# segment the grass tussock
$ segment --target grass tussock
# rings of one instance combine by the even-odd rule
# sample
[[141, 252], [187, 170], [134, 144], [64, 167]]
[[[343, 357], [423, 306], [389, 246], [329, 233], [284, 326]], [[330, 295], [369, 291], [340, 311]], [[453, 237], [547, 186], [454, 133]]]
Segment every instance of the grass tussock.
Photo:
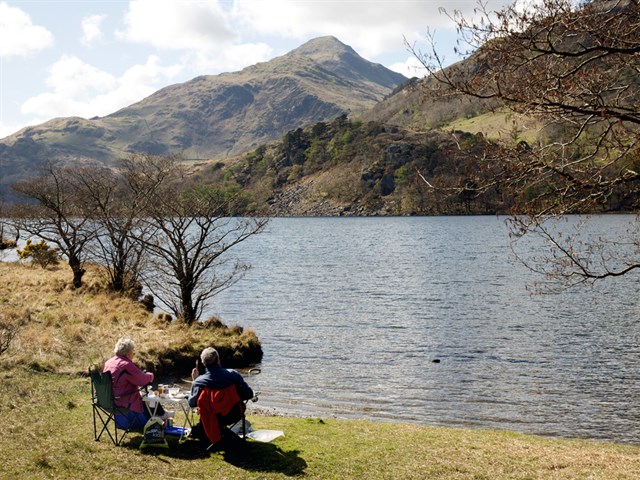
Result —
[[127, 335], [135, 341], [137, 346], [136, 361], [140, 366], [160, 374], [179, 376], [190, 372], [195, 358], [205, 346], [214, 346], [220, 350], [222, 360], [229, 366], [240, 367], [258, 363], [262, 355], [261, 346], [255, 332], [236, 326], [229, 328], [216, 319], [199, 325], [188, 326], [178, 321], [168, 322], [164, 315], [161, 319], [149, 313], [141, 303], [106, 291], [98, 270], [89, 267], [83, 288], [75, 290], [69, 287], [70, 272], [62, 266], [51, 269], [43, 269], [17, 263], [0, 263], [0, 324], [16, 325], [19, 320], [29, 318], [20, 327], [3, 356], [4, 363], [12, 366], [27, 365], [37, 371], [68, 373], [86, 372], [88, 367], [100, 365], [111, 356], [113, 347], [119, 337]]

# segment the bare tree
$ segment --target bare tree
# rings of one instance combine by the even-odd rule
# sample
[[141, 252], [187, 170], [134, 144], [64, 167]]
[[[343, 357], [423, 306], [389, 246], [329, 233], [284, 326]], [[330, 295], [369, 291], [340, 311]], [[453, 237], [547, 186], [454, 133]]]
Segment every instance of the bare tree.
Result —
[[93, 215], [92, 225], [95, 230], [95, 240], [90, 245], [91, 259], [106, 270], [110, 288], [115, 291], [128, 294], [137, 298], [140, 292], [140, 273], [144, 256], [144, 247], [141, 239], [146, 238], [140, 216], [145, 207], [146, 198], [135, 194], [131, 189], [127, 188], [126, 181], [120, 173], [106, 167], [78, 168], [74, 173], [74, 183], [80, 197], [92, 207]]
[[263, 230], [267, 219], [243, 218], [234, 217], [234, 204], [236, 196], [229, 197], [215, 188], [205, 186], [186, 188], [185, 172], [176, 158], [142, 155], [124, 162], [124, 173], [129, 187], [136, 195], [147, 199], [142, 219], [149, 234], [142, 241], [149, 254], [151, 267], [145, 276], [145, 283], [157, 298], [169, 308], [176, 316], [189, 324], [197, 320], [211, 297], [230, 286], [241, 278], [248, 266], [228, 256], [227, 252], [240, 243]]
[[144, 199], [134, 197], [117, 171], [101, 165], [66, 167], [49, 163], [43, 169], [37, 178], [14, 184], [14, 189], [38, 203], [30, 208], [22, 206], [12, 220], [13, 226], [59, 246], [61, 252], [68, 260], [74, 275], [73, 283], [76, 288], [80, 286], [85, 272], [84, 263], [90, 261], [103, 268], [108, 279], [109, 287], [115, 291], [137, 296], [141, 288], [139, 277], [144, 250], [139, 238], [145, 237], [139, 218], [140, 211], [144, 206]]
[[[410, 47], [431, 75], [424, 83], [429, 95], [482, 99], [488, 109], [506, 109], [537, 120], [543, 126], [536, 144], [504, 142], [489, 161], [500, 166], [499, 174], [474, 189], [478, 191], [498, 184], [514, 197], [512, 232], [516, 239], [528, 233], [538, 234], [553, 247], [541, 271], [570, 285], [620, 275], [640, 267], [637, 251], [626, 250], [626, 258], [622, 258], [616, 242], [600, 239], [598, 245], [585, 243], [576, 236], [563, 235], [545, 220], [570, 213], [598, 212], [621, 209], [634, 210], [638, 207], [640, 180], [640, 10], [638, 0], [591, 0], [577, 5], [573, 0], [544, 0], [527, 4], [514, 3], [497, 12], [488, 11], [483, 3], [479, 4], [474, 22], [455, 12], [449, 15], [458, 24], [459, 40], [456, 52], [465, 60], [445, 67], [444, 56], [435, 47], [432, 34], [430, 51], [424, 53]], [[629, 238], [626, 244], [640, 243], [637, 238]]]
[[[11, 222], [8, 222], [5, 217], [7, 213], [4, 201], [0, 195], [0, 250], [11, 248], [15, 248], [17, 245], [17, 241], [19, 238], [19, 233], [12, 228]], [[7, 237], [10, 232], [15, 239], [12, 240]]]
[[16, 227], [46, 241], [57, 245], [73, 270], [73, 287], [81, 287], [85, 262], [92, 260], [106, 268], [113, 290], [128, 292], [137, 287], [143, 274], [142, 257], [149, 257], [144, 279], [154, 295], [178, 317], [189, 323], [197, 320], [209, 299], [241, 278], [248, 266], [225, 255], [231, 248], [264, 229], [266, 219], [234, 218], [237, 202], [241, 197], [237, 194], [226, 194], [213, 187], [188, 187], [185, 172], [177, 158], [133, 155], [122, 161], [118, 173], [106, 168], [88, 167], [67, 168], [48, 163], [37, 178], [15, 184], [13, 189], [38, 202], [27, 214], [18, 215], [15, 220]]
[[81, 286], [88, 254], [88, 246], [95, 238], [96, 232], [91, 222], [94, 215], [94, 208], [84, 200], [74, 181], [76, 179], [75, 170], [49, 162], [44, 165], [37, 177], [16, 183], [13, 187], [15, 191], [37, 202], [28, 212], [12, 219], [16, 228], [58, 246], [60, 252], [66, 259], [73, 273], [73, 285], [76, 289]]

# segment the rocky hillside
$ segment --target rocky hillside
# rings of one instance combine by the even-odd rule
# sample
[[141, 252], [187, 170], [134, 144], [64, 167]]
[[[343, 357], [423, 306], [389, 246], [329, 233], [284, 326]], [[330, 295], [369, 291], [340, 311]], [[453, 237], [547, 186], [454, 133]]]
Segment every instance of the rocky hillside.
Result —
[[366, 110], [374, 106], [407, 78], [380, 65], [366, 61], [353, 50], [333, 37], [323, 37], [312, 40], [287, 54], [267, 62], [248, 67], [241, 71], [213, 76], [201, 76], [187, 82], [167, 87], [137, 103], [105, 117], [88, 119], [76, 118], [59, 118], [34, 127], [30, 127], [0, 141], [0, 160], [2, 167], [0, 192], [10, 196], [10, 184], [34, 171], [34, 167], [44, 160], [60, 160], [68, 162], [98, 162], [110, 163], [128, 152], [143, 152], [157, 154], [181, 153], [187, 159], [222, 159], [248, 150], [280, 137], [289, 130], [348, 113]]
[[[508, 211], [514, 197], [507, 190], [489, 189], [480, 195], [473, 191], [473, 182], [483, 177], [491, 178], [495, 166], [483, 161], [484, 153], [493, 146], [483, 136], [462, 132], [421, 131], [369, 121], [350, 120], [346, 115], [329, 122], [320, 122], [309, 127], [290, 130], [281, 141], [263, 145], [248, 154], [228, 162], [204, 162], [193, 166], [192, 182], [214, 184], [229, 192], [237, 192], [244, 197], [244, 209], [236, 213], [275, 216], [316, 216], [339, 215], [349, 216], [388, 215], [481, 214]], [[425, 179], [441, 188], [431, 188]]]

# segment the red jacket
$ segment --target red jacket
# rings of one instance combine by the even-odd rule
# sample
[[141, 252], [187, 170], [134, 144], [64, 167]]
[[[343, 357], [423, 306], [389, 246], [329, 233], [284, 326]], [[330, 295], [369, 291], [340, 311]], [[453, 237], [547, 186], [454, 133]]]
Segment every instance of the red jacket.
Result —
[[198, 398], [197, 404], [202, 425], [205, 432], [212, 444], [216, 443], [222, 438], [220, 420], [219, 416], [223, 417], [229, 415], [236, 406], [239, 406], [241, 412], [244, 411], [244, 404], [239, 395], [235, 385], [231, 385], [220, 390], [214, 390], [207, 388], [203, 388]]

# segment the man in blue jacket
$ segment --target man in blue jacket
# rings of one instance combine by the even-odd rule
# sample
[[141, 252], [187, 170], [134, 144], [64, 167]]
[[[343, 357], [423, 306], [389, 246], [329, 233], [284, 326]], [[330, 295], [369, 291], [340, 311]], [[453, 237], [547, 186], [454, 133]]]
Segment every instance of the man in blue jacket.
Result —
[[201, 354], [201, 361], [207, 371], [200, 376], [198, 368], [194, 368], [191, 375], [193, 380], [190, 396], [188, 400], [190, 406], [193, 408], [197, 407], [197, 403], [201, 390], [206, 387], [215, 390], [220, 390], [232, 385], [236, 385], [239, 396], [243, 400], [248, 400], [254, 397], [253, 391], [236, 370], [222, 368], [220, 364], [219, 354], [215, 348], [209, 347], [203, 350]]
[[[219, 397], [223, 399], [223, 404], [214, 406], [209, 402], [200, 405], [200, 422], [192, 429], [192, 435], [212, 444], [218, 442], [223, 434], [222, 426], [229, 425], [241, 420], [244, 409], [243, 401], [254, 397], [253, 391], [236, 370], [222, 368], [217, 350], [209, 346], [201, 352], [201, 361], [207, 371], [201, 375], [197, 367], [192, 370], [193, 383], [188, 401], [190, 406], [194, 408], [198, 406], [198, 400], [205, 388], [216, 391], [224, 390], [234, 386], [235, 390]], [[221, 408], [220, 417], [214, 412], [216, 408]], [[212, 399], [211, 392], [208, 392], [208, 399]]]

